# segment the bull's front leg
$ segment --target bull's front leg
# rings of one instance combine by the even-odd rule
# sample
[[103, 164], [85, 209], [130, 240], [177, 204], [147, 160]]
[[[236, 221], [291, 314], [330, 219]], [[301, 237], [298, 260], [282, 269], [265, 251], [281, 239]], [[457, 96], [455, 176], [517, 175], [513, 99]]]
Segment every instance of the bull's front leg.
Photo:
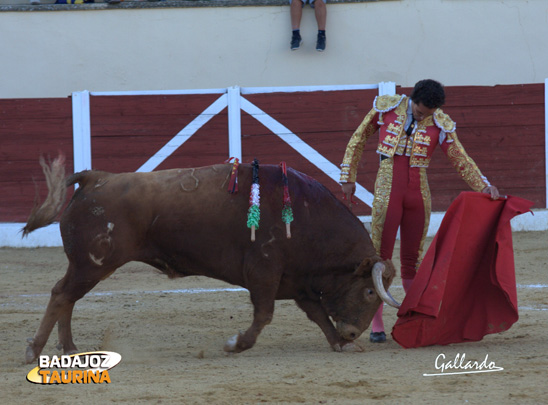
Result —
[[244, 333], [240, 333], [230, 338], [225, 344], [224, 349], [226, 352], [237, 353], [247, 350], [254, 346], [258, 336], [264, 327], [272, 321], [275, 304], [275, 298], [279, 282], [272, 280], [265, 281], [263, 278], [254, 285], [248, 285], [251, 301], [254, 307], [254, 312], [253, 321], [251, 325]]
[[252, 324], [244, 333], [240, 333], [230, 338], [226, 343], [223, 349], [228, 352], [238, 353], [244, 351], [253, 347], [256, 342], [258, 336], [264, 327], [270, 323], [273, 317], [274, 307], [274, 298], [268, 300], [263, 297], [254, 299], [254, 294], [251, 294], [251, 299], [254, 306], [254, 315]]
[[361, 352], [365, 349], [357, 343], [357, 342], [345, 339], [339, 334], [324, 309], [319, 302], [308, 299], [295, 299], [295, 301], [300, 308], [304, 311], [309, 319], [314, 322], [320, 327], [327, 339], [333, 350], [338, 352], [347, 351]]

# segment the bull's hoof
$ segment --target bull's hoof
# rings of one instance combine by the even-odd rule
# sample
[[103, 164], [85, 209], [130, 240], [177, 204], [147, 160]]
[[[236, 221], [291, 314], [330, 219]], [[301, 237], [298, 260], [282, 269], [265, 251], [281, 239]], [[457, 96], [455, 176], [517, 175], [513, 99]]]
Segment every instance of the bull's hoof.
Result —
[[364, 347], [357, 342], [355, 341], [350, 341], [348, 342], [338, 343], [332, 346], [332, 349], [337, 352], [362, 352], [364, 351]]
[[360, 343], [354, 341], [346, 344], [342, 346], [342, 351], [345, 352], [362, 352], [364, 351], [364, 347], [359, 344]]
[[58, 351], [63, 351], [63, 354], [66, 355], [71, 355], [78, 354], [79, 352], [76, 346], [72, 343], [69, 345], [61, 343], [58, 343], [56, 347]]
[[28, 364], [32, 363], [36, 360], [37, 356], [36, 356], [34, 351], [32, 347], [29, 345], [26, 349], [25, 358], [26, 364]]
[[239, 335], [237, 334], [228, 339], [225, 345], [224, 346], [224, 351], [231, 353], [233, 353], [237, 352], [237, 344]]

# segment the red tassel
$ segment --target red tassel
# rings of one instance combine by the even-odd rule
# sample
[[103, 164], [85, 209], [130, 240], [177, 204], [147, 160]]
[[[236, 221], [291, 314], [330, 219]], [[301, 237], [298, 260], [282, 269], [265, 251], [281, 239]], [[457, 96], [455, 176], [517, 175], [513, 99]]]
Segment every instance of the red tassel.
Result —
[[283, 200], [284, 206], [287, 205], [291, 205], [291, 202], [288, 187], [287, 171], [286, 162], [282, 161], [280, 165], [282, 169], [282, 176], [284, 187], [284, 193]]
[[283, 194], [283, 200], [282, 219], [286, 224], [286, 236], [289, 240], [291, 238], [291, 234], [290, 223], [293, 219], [293, 216], [291, 206], [291, 202], [288, 185], [287, 170], [286, 161], [281, 161], [280, 165], [282, 169], [282, 179], [284, 187]]

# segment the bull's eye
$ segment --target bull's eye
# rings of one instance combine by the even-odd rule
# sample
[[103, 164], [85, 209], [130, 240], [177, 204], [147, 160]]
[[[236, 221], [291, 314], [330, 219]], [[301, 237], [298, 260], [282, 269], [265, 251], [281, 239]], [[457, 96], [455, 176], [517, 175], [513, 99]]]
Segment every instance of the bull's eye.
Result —
[[366, 294], [370, 296], [374, 294], [376, 292], [372, 289], [367, 289]]

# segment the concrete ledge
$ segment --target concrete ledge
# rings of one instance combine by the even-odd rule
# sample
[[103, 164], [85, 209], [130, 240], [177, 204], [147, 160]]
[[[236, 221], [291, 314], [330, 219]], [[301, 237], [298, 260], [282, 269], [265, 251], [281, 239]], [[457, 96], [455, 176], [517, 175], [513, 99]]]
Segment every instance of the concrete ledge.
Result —
[[[25, 224], [23, 223], [0, 223], [0, 247], [25, 248], [48, 247], [58, 247], [63, 246], [58, 223], [53, 224], [35, 231], [23, 240], [21, 230]], [[548, 230], [548, 209], [532, 210], [533, 214], [527, 213], [517, 216], [511, 220], [511, 224], [513, 232], [530, 231], [544, 231]], [[436, 212], [431, 214], [431, 219], [429, 229], [427, 236], [432, 237], [437, 233], [445, 212]], [[360, 220], [364, 223], [365, 227], [370, 231], [371, 216], [359, 216]]]
[[53, 224], [43, 228], [36, 230], [23, 239], [21, 230], [25, 224], [23, 223], [2, 223], [0, 226], [0, 247], [28, 248], [43, 247], [57, 247], [62, 246], [62, 239], [61, 237], [58, 223]]
[[[181, 8], [198, 7], [237, 7], [252, 6], [256, 7], [261, 6], [289, 6], [288, 0], [165, 0], [150, 0], [124, 1], [114, 4], [107, 3], [103, 0], [98, 0], [94, 3], [76, 4], [55, 4], [55, 0], [41, 0], [41, 4], [35, 5], [31, 5], [29, 0], [0, 0], [0, 12], [5, 12], [14, 11], [18, 12], [27, 11], [71, 11], [129, 9]], [[396, 1], [394, 0], [327, 0], [328, 4], [359, 3], [363, 3], [385, 1]]]

